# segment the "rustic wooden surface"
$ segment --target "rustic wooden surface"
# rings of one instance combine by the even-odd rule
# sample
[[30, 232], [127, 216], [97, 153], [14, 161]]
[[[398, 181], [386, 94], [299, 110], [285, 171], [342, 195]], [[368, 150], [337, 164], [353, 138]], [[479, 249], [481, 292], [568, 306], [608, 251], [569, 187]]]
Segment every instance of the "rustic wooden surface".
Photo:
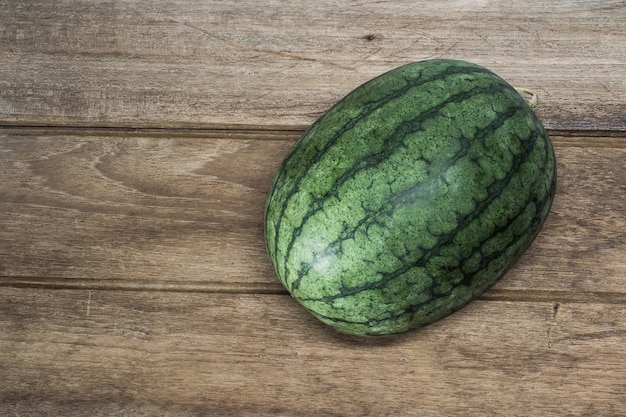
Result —
[[[626, 18], [625, 1], [529, 1], [516, 4], [499, 0], [310, 2], [124, 1], [0, 1], [0, 416], [9, 416], [453, 416], [626, 416]], [[261, 211], [274, 170], [304, 128], [355, 86], [397, 65], [433, 57], [463, 58], [487, 66], [515, 85], [535, 89], [541, 98], [537, 112], [551, 133], [557, 155], [559, 179], [556, 200], [545, 227], [528, 252], [496, 286], [468, 307], [426, 328], [395, 337], [360, 339], [337, 334], [313, 318], [288, 296], [273, 275], [263, 245]]]

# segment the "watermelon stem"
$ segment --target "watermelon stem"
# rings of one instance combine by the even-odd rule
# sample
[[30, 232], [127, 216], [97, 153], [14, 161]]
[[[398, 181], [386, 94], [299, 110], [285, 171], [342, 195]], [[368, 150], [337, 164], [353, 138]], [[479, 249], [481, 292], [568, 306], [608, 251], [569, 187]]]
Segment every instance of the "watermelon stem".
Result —
[[526, 94], [531, 96], [531, 98], [529, 99], [524, 99], [531, 108], [535, 108], [538, 104], [538, 94], [532, 90], [525, 88], [516, 88], [518, 87], [514, 88], [521, 94]]

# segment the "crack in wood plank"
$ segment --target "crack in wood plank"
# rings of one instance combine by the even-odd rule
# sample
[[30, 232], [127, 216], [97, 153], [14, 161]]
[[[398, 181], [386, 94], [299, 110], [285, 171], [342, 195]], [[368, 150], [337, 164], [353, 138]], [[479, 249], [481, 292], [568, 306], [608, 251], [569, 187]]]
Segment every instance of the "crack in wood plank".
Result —
[[171, 20], [172, 23], [178, 24], [199, 32], [232, 48], [239, 50], [246, 51], [280, 57], [284, 57], [298, 61], [304, 61], [316, 63], [352, 72], [357, 72], [357, 70], [353, 67], [341, 65], [331, 61], [318, 59], [304, 56], [303, 55], [281, 51], [267, 49], [263, 49], [256, 47], [243, 45], [243, 44], [230, 40], [225, 37], [211, 31], [189, 22], [180, 22], [175, 20]]

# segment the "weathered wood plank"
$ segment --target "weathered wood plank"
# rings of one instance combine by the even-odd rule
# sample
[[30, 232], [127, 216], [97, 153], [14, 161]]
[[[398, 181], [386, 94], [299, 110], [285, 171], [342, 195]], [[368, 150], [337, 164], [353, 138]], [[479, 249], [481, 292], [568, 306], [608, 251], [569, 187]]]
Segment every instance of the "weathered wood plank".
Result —
[[[240, 291], [276, 292], [279, 288], [267, 260], [262, 232], [263, 206], [273, 174], [297, 135], [259, 132], [252, 134], [217, 132], [203, 136], [158, 133], [151, 137], [136, 133], [102, 135], [62, 132], [52, 135], [18, 131], [0, 133], [0, 242], [0, 283], [58, 287], [189, 290], [194, 291], [238, 291], [228, 285], [241, 286]], [[556, 201], [544, 229], [528, 252], [496, 288], [500, 289], [623, 293], [626, 273], [626, 207], [623, 202], [626, 195], [626, 148], [612, 138], [555, 138], [559, 177]]]
[[168, 279], [191, 279], [217, 281], [245, 281], [269, 275], [261, 231], [264, 199], [280, 155], [284, 155], [291, 144], [286, 141], [245, 141], [226, 139], [210, 140], [101, 137], [3, 137], [0, 141], [3, 183], [0, 187], [0, 224], [6, 225], [0, 233], [5, 244], [0, 250], [0, 275], [59, 277], [122, 278], [159, 280]]
[[487, 66], [517, 86], [533, 88], [540, 94], [539, 114], [550, 129], [626, 130], [626, 114], [622, 97], [626, 96], [626, 8], [621, 1], [590, 2], [533, 0], [518, 4], [505, 1], [406, 2], [330, 1], [259, 2], [250, 0], [234, 2], [208, 1], [119, 1], [99, 2], [55, 1], [0, 2], [0, 123], [24, 125], [151, 126], [206, 126], [241, 124], [307, 126], [338, 99], [363, 82], [398, 65], [427, 58], [442, 57], [465, 59]]
[[66, 416], [141, 415], [179, 416], [338, 415], [414, 416], [569, 415], [613, 416], [626, 414], [626, 305], [487, 302], [481, 300], [431, 326], [398, 337], [360, 340], [337, 334], [307, 314], [287, 295], [219, 295], [101, 291], [59, 291], [1, 288], [0, 301], [0, 415], [62, 415]]

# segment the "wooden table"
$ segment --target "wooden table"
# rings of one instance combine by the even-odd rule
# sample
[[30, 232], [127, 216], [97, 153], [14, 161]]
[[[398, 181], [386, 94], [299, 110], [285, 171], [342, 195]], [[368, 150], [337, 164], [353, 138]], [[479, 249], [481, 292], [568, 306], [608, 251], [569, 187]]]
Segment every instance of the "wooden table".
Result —
[[[0, 1], [0, 416], [626, 416], [626, 5], [621, 1], [508, 1], [490, 0], [417, 1], [173, 1]], [[403, 63], [435, 57], [463, 58], [488, 67], [516, 86], [531, 88], [539, 94], [538, 113], [553, 139], [558, 160], [559, 181], [555, 204], [543, 230], [527, 253], [496, 286], [466, 308], [428, 327], [396, 337], [365, 339], [341, 336], [309, 315], [280, 287], [266, 256], [262, 231], [263, 206], [273, 173], [300, 133], [332, 104], [362, 82]]]

